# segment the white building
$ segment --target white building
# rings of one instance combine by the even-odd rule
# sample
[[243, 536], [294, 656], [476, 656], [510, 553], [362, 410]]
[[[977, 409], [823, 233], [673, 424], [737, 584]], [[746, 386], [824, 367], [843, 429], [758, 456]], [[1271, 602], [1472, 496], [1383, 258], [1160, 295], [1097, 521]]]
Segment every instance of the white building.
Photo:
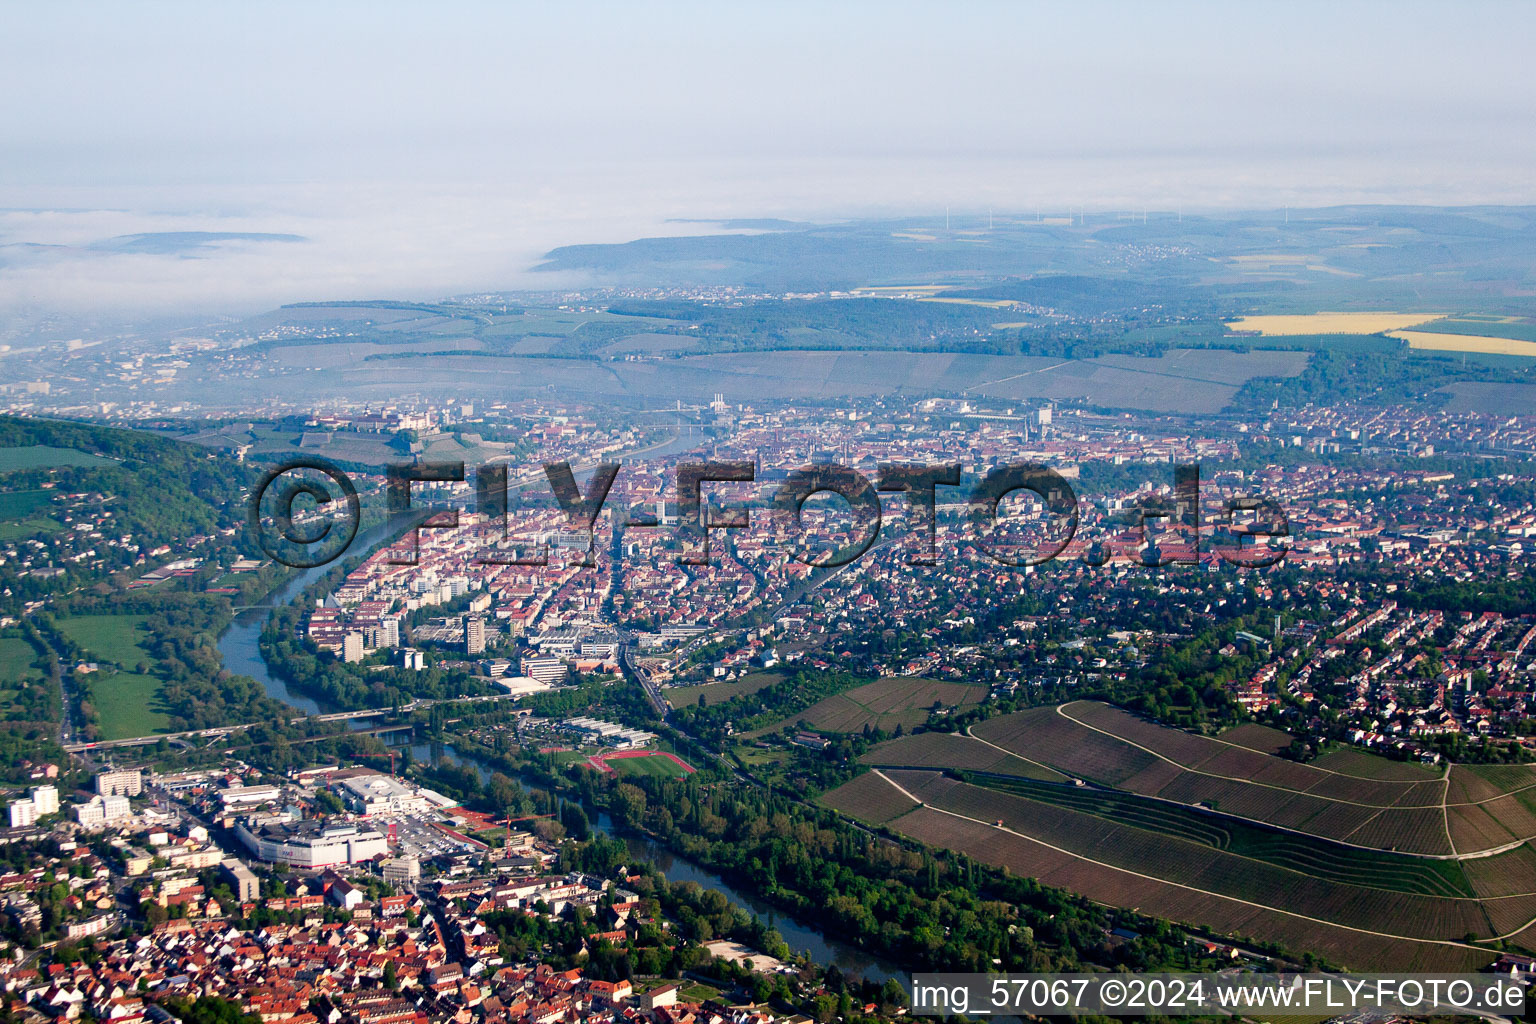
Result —
[[312, 868], [362, 862], [388, 853], [387, 839], [374, 829], [353, 824], [324, 824], [313, 819], [290, 824], [253, 824], [243, 820], [236, 824], [236, 835], [252, 854], [261, 860], [284, 863], [299, 867]]
[[31, 800], [36, 806], [37, 814], [41, 816], [58, 812], [59, 808], [59, 799], [57, 787], [51, 785], [34, 787], [31, 791]]
[[577, 717], [562, 722], [560, 728], [579, 734], [587, 741], [620, 749], [632, 749], [644, 747], [656, 738], [654, 733], [628, 728], [615, 723], [586, 717]]
[[142, 792], [142, 773], [137, 769], [106, 770], [95, 778], [96, 793], [102, 796], [139, 796]]
[[19, 828], [34, 824], [38, 816], [36, 804], [31, 799], [22, 799], [11, 802], [8, 806], [10, 828]]
[[396, 885], [419, 880], [421, 875], [419, 859], [413, 858], [393, 858], [383, 862], [381, 866], [381, 873], [385, 881]]
[[222, 806], [228, 808], [251, 805], [277, 800], [281, 794], [279, 787], [271, 785], [261, 785], [253, 786], [233, 785], [220, 790], [219, 795]]
[[562, 680], [567, 672], [566, 665], [557, 657], [524, 657], [520, 663], [520, 671], [522, 675], [535, 679], [543, 683], [553, 683]]
[[102, 796], [98, 794], [86, 803], [75, 805], [74, 810], [78, 821], [82, 826], [95, 827], [131, 816], [131, 806], [127, 796], [119, 795]]
[[344, 910], [350, 912], [365, 902], [365, 897], [363, 892], [344, 879], [336, 879], [326, 891], [327, 900]]
[[616, 660], [618, 652], [618, 644], [614, 642], [589, 642], [582, 643], [580, 653], [583, 658], [589, 658], [607, 661]]
[[408, 814], [426, 812], [431, 805], [412, 787], [391, 776], [380, 774], [357, 775], [343, 780], [336, 786], [342, 798], [352, 809], [365, 815], [398, 814]]

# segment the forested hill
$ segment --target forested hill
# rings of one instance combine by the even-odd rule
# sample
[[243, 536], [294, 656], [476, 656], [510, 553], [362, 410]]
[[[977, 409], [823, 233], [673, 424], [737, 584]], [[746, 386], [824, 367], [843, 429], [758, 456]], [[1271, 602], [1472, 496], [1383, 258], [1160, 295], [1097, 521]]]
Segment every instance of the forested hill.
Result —
[[237, 461], [210, 455], [203, 449], [143, 432], [71, 422], [0, 416], [0, 591], [0, 607], [9, 612], [45, 596], [70, 592], [82, 585], [106, 581], [131, 569], [140, 573], [167, 559], [193, 556], [225, 560], [245, 550], [244, 507], [255, 472]]
[[247, 603], [279, 581], [279, 567], [235, 566], [237, 559], [260, 556], [244, 527], [246, 502], [258, 471], [195, 446], [143, 432], [72, 422], [0, 417], [0, 782], [25, 782], [27, 761], [64, 763], [59, 734], [67, 722], [69, 739], [111, 739], [281, 717], [283, 710], [254, 680], [225, 672], [215, 640], [240, 604]]

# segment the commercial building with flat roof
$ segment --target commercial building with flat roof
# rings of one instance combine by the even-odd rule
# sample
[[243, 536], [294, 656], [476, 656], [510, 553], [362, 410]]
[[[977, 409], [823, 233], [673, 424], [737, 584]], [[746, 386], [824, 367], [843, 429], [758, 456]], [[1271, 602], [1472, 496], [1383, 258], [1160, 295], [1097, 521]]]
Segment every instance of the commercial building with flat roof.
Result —
[[342, 779], [336, 786], [342, 799], [355, 811], [367, 815], [420, 813], [430, 809], [430, 804], [416, 789], [391, 776], [380, 774], [363, 774]]
[[251, 853], [260, 860], [288, 864], [298, 867], [313, 868], [366, 861], [389, 852], [384, 835], [373, 829], [352, 824], [328, 824], [313, 819], [284, 824], [276, 822], [261, 824], [242, 820], [236, 823], [236, 835]]

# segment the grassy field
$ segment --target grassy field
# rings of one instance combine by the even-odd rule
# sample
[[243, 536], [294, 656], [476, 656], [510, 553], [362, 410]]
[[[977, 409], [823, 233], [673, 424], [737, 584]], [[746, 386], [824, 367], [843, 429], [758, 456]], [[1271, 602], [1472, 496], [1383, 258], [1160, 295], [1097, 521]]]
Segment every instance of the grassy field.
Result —
[[32, 515], [52, 506], [58, 493], [54, 490], [36, 489], [0, 493], [0, 519], [10, 520]]
[[741, 746], [735, 749], [735, 755], [745, 765], [750, 768], [757, 769], [782, 766], [791, 760], [792, 756], [789, 751], [782, 749], [762, 749], [755, 746]]
[[943, 682], [913, 677], [888, 677], [824, 699], [792, 717], [760, 731], [775, 732], [787, 725], [797, 725], [802, 722], [818, 731], [845, 733], [860, 732], [866, 727], [893, 733], [898, 726], [909, 730], [926, 722], [934, 709], [962, 710], [980, 703], [986, 695], [986, 688], [967, 684]]
[[146, 735], [169, 730], [169, 716], [159, 709], [159, 693], [161, 681], [158, 677], [127, 671], [115, 672], [107, 671], [94, 677], [91, 682], [94, 703], [98, 711], [100, 738], [106, 740]]
[[56, 491], [35, 489], [0, 493], [0, 540], [16, 540], [46, 532], [54, 532], [63, 528], [63, 524], [43, 512], [53, 506]]
[[149, 637], [143, 628], [145, 617], [130, 615], [86, 615], [58, 620], [58, 628], [99, 661], [130, 667], [149, 657], [140, 643]]
[[1246, 316], [1227, 322], [1226, 326], [1233, 331], [1258, 333], [1264, 336], [1286, 336], [1328, 334], [1375, 334], [1417, 326], [1444, 317], [1442, 313], [1345, 312], [1322, 312], [1310, 314]]
[[33, 446], [0, 448], [0, 473], [18, 470], [62, 466], [90, 467], [115, 464], [111, 459], [74, 449], [40, 445]]
[[35, 664], [39, 658], [38, 651], [22, 636], [12, 633], [0, 635], [0, 716], [5, 716], [15, 710], [15, 702], [23, 685], [44, 679], [44, 674]]
[[39, 659], [39, 654], [32, 644], [22, 636], [12, 633], [0, 635], [0, 685], [30, 679], [42, 678], [44, 674], [33, 664]]
[[712, 706], [742, 695], [750, 694], [786, 679], [786, 673], [771, 671], [748, 673], [736, 681], [710, 683], [692, 686], [665, 688], [664, 694], [674, 707], [696, 704], [702, 696], [708, 705]]
[[[58, 620], [57, 627], [104, 667], [100, 672], [87, 677], [102, 739], [113, 739], [151, 734], [169, 729], [169, 717], [162, 708], [159, 698], [161, 680], [156, 676], [135, 671], [140, 662], [151, 666], [154, 661], [142, 643], [149, 638], [142, 627], [146, 617], [127, 615], [88, 615]], [[107, 666], [119, 666], [116, 671]]]

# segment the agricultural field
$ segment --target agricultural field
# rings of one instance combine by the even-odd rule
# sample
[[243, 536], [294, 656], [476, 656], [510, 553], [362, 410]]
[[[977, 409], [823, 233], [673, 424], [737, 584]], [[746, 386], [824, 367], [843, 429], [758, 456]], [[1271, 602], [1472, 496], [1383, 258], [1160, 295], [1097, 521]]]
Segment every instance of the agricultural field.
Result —
[[1447, 800], [1452, 803], [1474, 803], [1492, 799], [1530, 787], [1536, 787], [1536, 765], [1456, 765], [1451, 768]]
[[1406, 341], [1412, 349], [1522, 356], [1536, 356], [1536, 342], [1493, 336], [1447, 333], [1435, 331], [1417, 331], [1397, 330], [1387, 333], [1388, 337]]
[[824, 699], [792, 717], [770, 727], [768, 731], [776, 731], [786, 725], [804, 725], [817, 731], [837, 733], [856, 733], [868, 728], [892, 732], [898, 727], [909, 730], [925, 723], [934, 711], [947, 709], [960, 710], [979, 704], [987, 695], [984, 687], [912, 677], [887, 677]]
[[1251, 749], [1268, 754], [1277, 754], [1288, 746], [1292, 739], [1290, 735], [1279, 730], [1252, 723], [1248, 723], [1228, 730], [1219, 736], [1222, 741]]
[[[1340, 882], [1216, 848], [1205, 843], [973, 785], [957, 783], [947, 787], [906, 788], [927, 805], [988, 825], [1001, 819], [1003, 826], [1068, 854], [1171, 882], [1309, 917], [1357, 928], [1375, 929], [1411, 939], [1459, 938], [1469, 933], [1488, 939], [1497, 934], [1480, 900], [1410, 893], [1362, 883], [1370, 880], [1368, 866], [1358, 866], [1360, 882]], [[1506, 900], [1515, 916], [1536, 917], [1536, 894]], [[1440, 880], [1426, 872], [1410, 880], [1419, 884]], [[900, 819], [891, 823], [899, 831]]]
[[916, 808], [916, 802], [886, 781], [882, 776], [873, 772], [867, 772], [820, 797], [823, 804], [857, 820], [872, 824], [883, 824]]
[[1445, 317], [1445, 313], [1343, 312], [1321, 312], [1310, 314], [1259, 315], [1242, 317], [1226, 322], [1228, 329], [1238, 332], [1254, 332], [1266, 337], [1332, 334], [1376, 334], [1418, 326]]
[[1313, 767], [1365, 779], [1399, 782], [1434, 781], [1444, 779], [1440, 769], [1414, 763], [1397, 761], [1360, 750], [1342, 748], [1327, 752], [1309, 762]]
[[1162, 727], [1105, 704], [1083, 701], [988, 719], [965, 734], [918, 733], [875, 746], [860, 759], [873, 769], [822, 796], [823, 805], [921, 842], [953, 849], [1099, 901], [1310, 951], [1353, 969], [1445, 968], [1485, 964], [1495, 954], [1483, 944], [1499, 941], [1536, 948], [1536, 766], [1453, 766], [1448, 769], [1398, 762], [1353, 749], [1334, 750], [1305, 765], [1274, 755], [1290, 743], [1285, 733], [1249, 725], [1214, 738]]
[[1499, 897], [1536, 891], [1536, 849], [1529, 844], [1524, 844], [1507, 852], [1488, 857], [1470, 859], [1462, 862], [1465, 873], [1476, 894], [1481, 897]]
[[1047, 767], [1000, 750], [963, 734], [924, 732], [900, 737], [880, 744], [860, 757], [860, 763], [876, 767], [903, 768], [941, 768], [962, 769], [983, 773], [1051, 781], [1069, 781], [1065, 776]]
[[45, 513], [52, 507], [57, 492], [39, 489], [0, 493], [0, 541], [16, 540], [42, 533], [51, 533], [63, 528], [63, 524]]
[[1177, 922], [1210, 927], [1225, 934], [1277, 942], [1292, 949], [1312, 951], [1336, 964], [1360, 970], [1428, 971], [1474, 971], [1493, 961], [1494, 952], [1455, 940], [1413, 940], [1373, 930], [1350, 929], [1302, 915], [1288, 913], [1184, 885], [1161, 881], [1144, 873], [1112, 867], [1052, 848], [1021, 834], [954, 815], [935, 808], [921, 807], [892, 822], [890, 826], [908, 837], [931, 846], [964, 851], [981, 861], [1038, 879], [1043, 884], [1069, 889], [1101, 903], [1132, 908]]
[[1386, 850], [1433, 855], [1463, 854], [1498, 848], [1523, 837], [1506, 831], [1479, 841], [1477, 824], [1462, 827], [1467, 843], [1446, 828], [1445, 785], [1432, 771], [1346, 756], [1341, 762], [1348, 771], [1293, 762], [1234, 743], [1164, 728], [1102, 704], [1079, 701], [1057, 708], [1041, 708], [984, 722], [973, 728], [974, 735], [1088, 782], [1197, 807], [1202, 807], [1331, 840]]
[[1428, 322], [1417, 326], [1416, 330], [1486, 337], [1495, 337], [1536, 342], [1536, 319], [1519, 316], [1477, 315], [1462, 315]]
[[1466, 935], [1487, 937], [1521, 929], [1532, 915], [1536, 894], [1490, 900], [1399, 892], [1370, 885], [1326, 879], [1162, 833], [946, 779], [938, 773], [869, 773], [823, 797], [824, 802], [854, 814], [891, 815], [902, 803], [874, 787], [870, 779], [885, 779], [900, 798], [923, 805], [885, 820], [885, 826], [920, 842], [955, 850], [1103, 902], [1243, 936], [1279, 942], [1354, 969], [1466, 969], [1488, 963], [1494, 952], [1466, 944]]
[[1254, 824], [1208, 812], [1110, 790], [1015, 780], [975, 777], [976, 785], [1042, 803], [1047, 803], [1147, 831], [1155, 832], [1327, 880], [1424, 895], [1469, 898], [1476, 895], [1459, 861], [1408, 856], [1353, 847]]
[[0, 473], [18, 470], [65, 466], [88, 467], [114, 464], [112, 459], [75, 449], [41, 445], [0, 448]]

